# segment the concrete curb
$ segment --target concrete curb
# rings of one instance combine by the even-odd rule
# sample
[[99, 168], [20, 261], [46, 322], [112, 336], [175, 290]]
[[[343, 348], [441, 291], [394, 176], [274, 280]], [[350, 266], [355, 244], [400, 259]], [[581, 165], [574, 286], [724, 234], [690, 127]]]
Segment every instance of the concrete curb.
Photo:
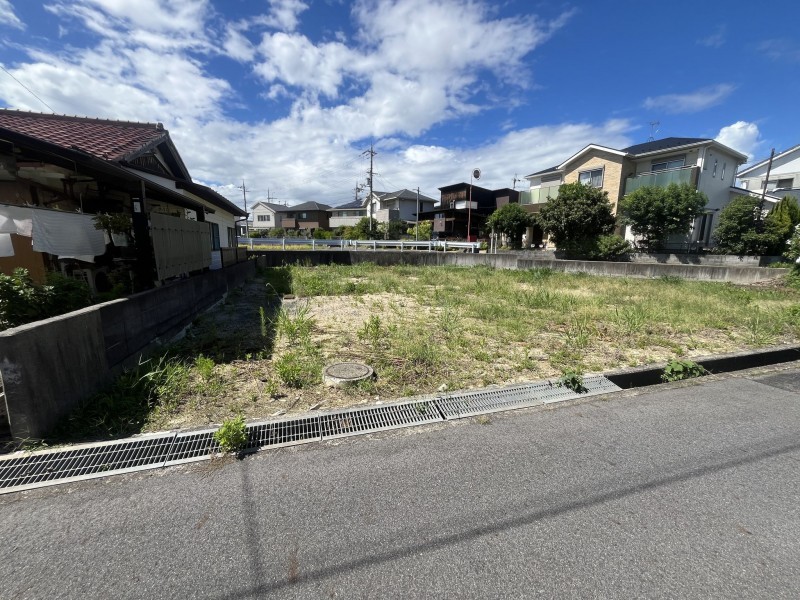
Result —
[[[692, 358], [692, 360], [702, 366], [712, 374], [724, 373], [800, 360], [800, 345], [790, 345], [762, 349], [753, 351], [743, 351], [732, 353]], [[626, 389], [649, 386], [663, 383], [661, 376], [664, 371], [664, 365], [648, 365], [644, 366], [602, 373], [610, 380], [621, 388]]]

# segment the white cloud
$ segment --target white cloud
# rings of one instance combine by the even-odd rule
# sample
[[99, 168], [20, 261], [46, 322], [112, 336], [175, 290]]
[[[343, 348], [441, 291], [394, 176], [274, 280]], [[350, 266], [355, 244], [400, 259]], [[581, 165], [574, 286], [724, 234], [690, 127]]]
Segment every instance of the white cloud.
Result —
[[0, 24], [6, 25], [21, 30], [25, 28], [24, 24], [17, 16], [14, 11], [14, 9], [9, 0], [0, 0]]
[[752, 160], [755, 152], [762, 142], [758, 126], [754, 123], [743, 121], [738, 121], [735, 123], [721, 128], [715, 140], [729, 147], [748, 155], [748, 160]]
[[735, 86], [731, 84], [718, 84], [712, 86], [704, 87], [692, 92], [684, 94], [669, 94], [653, 97], [648, 97], [644, 102], [644, 107], [653, 110], [658, 110], [673, 114], [699, 112], [722, 102], [735, 90]]
[[727, 27], [724, 23], [717, 26], [714, 32], [706, 37], [698, 40], [698, 44], [708, 47], [715, 48], [721, 47], [726, 42]]
[[251, 61], [256, 54], [256, 50], [252, 43], [233, 25], [229, 24], [226, 29], [225, 38], [223, 44], [223, 49], [228, 56], [238, 61], [246, 63]]
[[[360, 0], [353, 8], [355, 34], [317, 43], [293, 30], [306, 4], [299, 2], [273, 2], [271, 14], [285, 31], [259, 32], [258, 44], [251, 44], [258, 18], [224, 24], [205, 0], [55, 0], [49, 11], [92, 31], [101, 41], [55, 53], [34, 48], [10, 71], [44, 98], [57, 112], [164, 123], [196, 180], [209, 183], [237, 203], [242, 201], [237, 185], [245, 178], [255, 200], [266, 199], [266, 189], [283, 201], [317, 200], [331, 204], [350, 201], [356, 180], [364, 182], [367, 167], [361, 154], [370, 138], [376, 140], [378, 184], [385, 189], [416, 188], [436, 197], [436, 188], [466, 179], [472, 167], [482, 168], [486, 187], [510, 187], [515, 173], [521, 175], [555, 164], [590, 142], [622, 147], [629, 144], [630, 122], [617, 120], [600, 124], [568, 123], [507, 132], [476, 146], [460, 147], [444, 142], [422, 141], [416, 136], [445, 121], [485, 110], [477, 98], [489, 87], [515, 91], [531, 85], [532, 74], [525, 74], [524, 59], [570, 19], [570, 12], [548, 23], [529, 15], [498, 19], [491, 4], [470, 0]], [[226, 112], [235, 93], [231, 83], [208, 72], [207, 57], [222, 54], [247, 64], [256, 52], [251, 67], [264, 84], [264, 91], [248, 102], [271, 102], [291, 98], [291, 107], [267, 121], [237, 121]], [[42, 110], [33, 97], [9, 78], [0, 78], [0, 99], [12, 107]]]
[[782, 38], [764, 40], [758, 44], [757, 49], [766, 56], [771, 59], [777, 61], [784, 60], [790, 62], [800, 62], [800, 46], [796, 41]]
[[310, 7], [300, 0], [269, 0], [270, 10], [268, 14], [257, 17], [253, 22], [284, 31], [291, 32], [296, 30], [299, 23], [299, 15]]
[[0, 25], [7, 25], [16, 29], [25, 29], [25, 25], [15, 13], [14, 8], [9, 0], [0, 0]]

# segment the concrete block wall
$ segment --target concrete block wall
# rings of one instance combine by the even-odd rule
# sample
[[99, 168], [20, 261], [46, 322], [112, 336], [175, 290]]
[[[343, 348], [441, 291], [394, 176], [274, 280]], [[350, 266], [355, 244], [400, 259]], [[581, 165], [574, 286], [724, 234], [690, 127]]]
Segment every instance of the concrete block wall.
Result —
[[598, 275], [651, 278], [671, 276], [697, 280], [718, 281], [747, 284], [774, 278], [787, 273], [788, 269], [768, 269], [756, 266], [758, 259], [739, 265], [734, 257], [715, 257], [723, 260], [709, 264], [687, 264], [682, 261], [683, 255], [657, 255], [666, 257], [662, 263], [652, 260], [627, 262], [575, 261], [552, 258], [552, 253], [531, 253], [471, 254], [455, 252], [383, 251], [362, 250], [356, 251], [326, 250], [309, 251], [256, 251], [259, 267], [271, 267], [297, 263], [314, 265], [323, 264], [338, 264], [347, 265], [367, 262], [383, 266], [399, 264], [407, 265], [434, 266], [448, 265], [465, 267], [483, 265], [494, 268], [519, 269], [550, 268], [557, 271], [574, 272], [585, 272]]
[[16, 440], [41, 438], [85, 399], [102, 388], [123, 366], [135, 363], [175, 337], [198, 315], [223, 298], [225, 294], [255, 275], [255, 261], [247, 261], [219, 270], [177, 281], [156, 289], [45, 320], [0, 332], [0, 372], [5, 390], [7, 413], [12, 436]]

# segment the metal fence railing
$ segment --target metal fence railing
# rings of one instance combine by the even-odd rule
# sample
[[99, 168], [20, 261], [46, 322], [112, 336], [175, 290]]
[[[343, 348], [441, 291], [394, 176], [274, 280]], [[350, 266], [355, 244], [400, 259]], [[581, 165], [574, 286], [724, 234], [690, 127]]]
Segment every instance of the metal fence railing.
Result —
[[240, 245], [252, 250], [257, 249], [258, 246], [279, 247], [284, 251], [287, 247], [298, 246], [310, 246], [312, 250], [336, 248], [343, 250], [351, 249], [356, 250], [364, 249], [369, 250], [390, 249], [428, 251], [466, 250], [476, 253], [480, 248], [480, 242], [460, 242], [444, 240], [427, 240], [423, 241], [407, 240], [355, 240], [333, 239], [275, 238], [249, 238], [239, 237], [238, 241]]

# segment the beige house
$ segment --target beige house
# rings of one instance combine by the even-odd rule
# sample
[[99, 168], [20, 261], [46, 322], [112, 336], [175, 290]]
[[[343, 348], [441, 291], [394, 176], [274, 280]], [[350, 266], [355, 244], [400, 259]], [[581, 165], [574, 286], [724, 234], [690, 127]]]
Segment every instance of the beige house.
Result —
[[[711, 233], [716, 226], [720, 212], [737, 194], [734, 178], [738, 167], [745, 162], [747, 156], [712, 139], [672, 137], [638, 144], [620, 150], [593, 144], [587, 146], [558, 165], [526, 176], [530, 185], [529, 190], [520, 194], [520, 203], [529, 206], [533, 213], [550, 198], [557, 198], [559, 186], [566, 183], [580, 182], [606, 191], [615, 214], [620, 200], [627, 194], [643, 186], [666, 186], [672, 183], [688, 183], [709, 197], [704, 213], [696, 219], [688, 236], [677, 236], [668, 240], [667, 246], [672, 248], [707, 247], [712, 245]], [[629, 231], [624, 231], [626, 237], [635, 241]]]

